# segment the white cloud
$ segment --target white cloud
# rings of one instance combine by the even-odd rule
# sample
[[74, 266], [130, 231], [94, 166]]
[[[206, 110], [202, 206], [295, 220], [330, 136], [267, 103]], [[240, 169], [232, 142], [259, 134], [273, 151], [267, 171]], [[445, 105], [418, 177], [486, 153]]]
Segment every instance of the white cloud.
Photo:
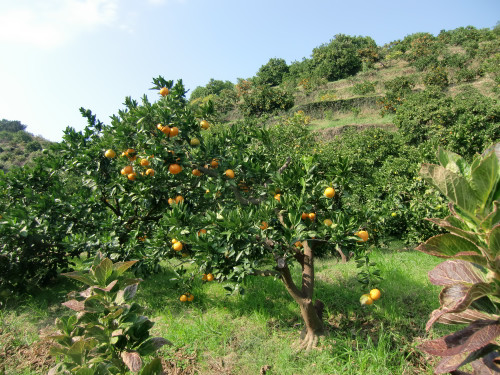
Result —
[[53, 48], [64, 44], [86, 32], [90, 32], [102, 26], [113, 26], [117, 19], [118, 0], [48, 0], [43, 2], [18, 0], [7, 5], [0, 6], [0, 43], [4, 42], [16, 44], [26, 44], [44, 48]]

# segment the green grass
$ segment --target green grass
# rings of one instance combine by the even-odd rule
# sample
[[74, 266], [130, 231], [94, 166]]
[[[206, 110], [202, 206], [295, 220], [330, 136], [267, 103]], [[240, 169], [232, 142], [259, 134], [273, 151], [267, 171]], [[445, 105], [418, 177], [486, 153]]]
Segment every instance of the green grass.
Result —
[[[161, 348], [160, 355], [165, 359], [165, 367], [180, 374], [258, 374], [263, 366], [272, 366], [267, 375], [276, 374], [432, 374], [432, 367], [416, 349], [417, 341], [426, 336], [424, 328], [430, 312], [438, 306], [439, 288], [428, 283], [427, 274], [440, 260], [415, 251], [399, 251], [394, 247], [389, 250], [378, 250], [372, 254], [372, 260], [378, 263], [384, 278], [380, 285], [383, 297], [372, 306], [361, 307], [359, 303], [360, 295], [367, 292], [356, 280], [356, 268], [353, 261], [343, 265], [335, 258], [316, 260], [316, 297], [325, 303], [324, 319], [327, 331], [318, 349], [308, 354], [294, 352], [292, 345], [298, 340], [302, 325], [297, 305], [287, 293], [282, 283], [271, 278], [252, 277], [245, 284], [245, 293], [241, 295], [227, 295], [222, 285], [215, 282], [202, 284], [201, 280], [196, 280], [191, 290], [195, 297], [192, 303], [181, 303], [178, 299], [183, 290], [177, 290], [170, 280], [173, 275], [169, 272], [153, 275], [139, 285], [138, 302], [147, 307], [147, 315], [156, 322], [152, 334], [168, 338], [175, 346]], [[69, 312], [59, 304], [65, 300], [64, 294], [76, 286], [71, 282], [64, 281], [53, 289], [41, 290], [34, 294], [11, 300], [0, 314], [0, 374], [36, 374], [45, 373], [50, 364], [47, 343], [38, 342], [41, 333], [51, 332], [54, 318]], [[294, 276], [299, 277], [297, 267]]]
[[310, 124], [311, 130], [318, 130], [349, 125], [381, 125], [392, 124], [393, 115], [387, 115], [383, 117], [378, 113], [366, 110], [362, 110], [358, 115], [351, 113], [336, 113], [323, 119], [313, 119]]

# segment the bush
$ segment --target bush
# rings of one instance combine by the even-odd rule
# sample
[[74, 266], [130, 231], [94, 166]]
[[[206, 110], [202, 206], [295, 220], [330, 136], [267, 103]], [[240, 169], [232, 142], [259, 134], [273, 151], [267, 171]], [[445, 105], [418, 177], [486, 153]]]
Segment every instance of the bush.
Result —
[[356, 83], [352, 88], [353, 93], [356, 94], [360, 95], [364, 95], [375, 92], [375, 88], [376, 82], [365, 81], [360, 83]]
[[415, 80], [413, 77], [405, 76], [400, 76], [402, 77], [397, 77], [385, 83], [384, 87], [386, 91], [385, 96], [381, 99], [379, 103], [382, 107], [381, 114], [392, 113], [396, 112], [397, 107], [402, 104], [405, 99], [412, 91], [415, 85]]
[[268, 63], [262, 66], [257, 73], [257, 84], [264, 85], [277, 86], [281, 84], [284, 76], [289, 72], [289, 68], [284, 59], [278, 58], [271, 58]]
[[190, 102], [198, 98], [202, 98], [211, 95], [218, 95], [224, 90], [229, 90], [234, 89], [234, 85], [232, 82], [228, 81], [216, 80], [212, 78], [209, 82], [205, 87], [199, 86], [194, 89], [190, 97]]
[[448, 76], [446, 69], [442, 67], [437, 67], [425, 75], [423, 80], [424, 84], [428, 87], [436, 87], [443, 90], [447, 87], [449, 83]]
[[242, 95], [243, 102], [239, 104], [240, 109], [245, 116], [260, 116], [267, 113], [273, 113], [287, 110], [294, 105], [294, 99], [292, 95], [283, 89], [262, 85], [253, 88], [248, 92]]

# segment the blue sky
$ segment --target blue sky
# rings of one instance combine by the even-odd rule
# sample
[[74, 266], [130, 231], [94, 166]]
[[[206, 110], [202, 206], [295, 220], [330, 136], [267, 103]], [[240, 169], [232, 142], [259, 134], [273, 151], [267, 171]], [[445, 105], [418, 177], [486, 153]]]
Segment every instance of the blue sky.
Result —
[[149, 91], [153, 77], [161, 75], [168, 79], [182, 79], [189, 90], [205, 84], [212, 78], [232, 81], [253, 76], [272, 57], [284, 58], [288, 63], [310, 56], [313, 48], [328, 42], [337, 34], [371, 36], [379, 46], [417, 32], [429, 32], [436, 35], [441, 31], [469, 25], [479, 28], [492, 28], [500, 19], [500, 0], [411, 0], [387, 1], [287, 0], [52, 0], [0, 0], [0, 118], [22, 121], [29, 132], [59, 142], [67, 125], [82, 130], [86, 123], [79, 113], [79, 107], [91, 109], [102, 122], [109, 123], [109, 117], [119, 111], [126, 95], [138, 100], [145, 92], [153, 100], [156, 94]]

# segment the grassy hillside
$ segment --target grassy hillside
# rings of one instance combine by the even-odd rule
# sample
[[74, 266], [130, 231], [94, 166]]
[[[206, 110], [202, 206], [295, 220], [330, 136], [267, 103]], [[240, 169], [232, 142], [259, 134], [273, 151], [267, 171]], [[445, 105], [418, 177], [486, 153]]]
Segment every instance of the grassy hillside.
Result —
[[42, 137], [34, 135], [25, 131], [26, 126], [17, 121], [10, 121], [4, 119], [0, 121], [0, 169], [6, 171], [15, 166], [21, 166], [27, 163], [37, 156], [41, 155], [42, 149], [47, 147], [51, 142]]

